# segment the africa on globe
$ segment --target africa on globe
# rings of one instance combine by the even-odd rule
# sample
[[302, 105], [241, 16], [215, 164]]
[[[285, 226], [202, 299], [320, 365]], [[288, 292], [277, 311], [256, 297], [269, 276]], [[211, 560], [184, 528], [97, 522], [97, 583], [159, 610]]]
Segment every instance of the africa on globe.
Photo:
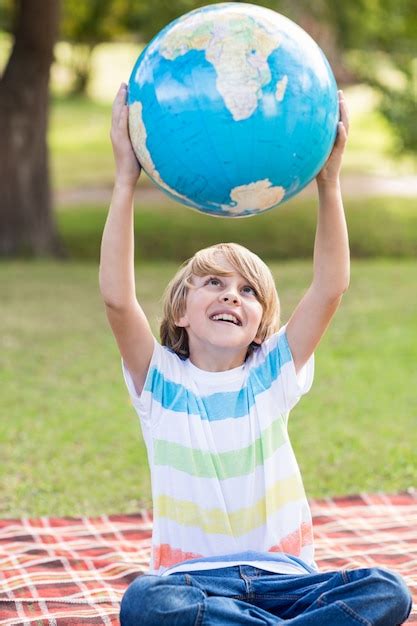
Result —
[[240, 217], [258, 214], [286, 201], [304, 188], [318, 173], [330, 154], [335, 138], [338, 119], [337, 86], [330, 67], [323, 53], [311, 37], [291, 20], [269, 9], [249, 4], [232, 2], [211, 5], [194, 10], [166, 26], [145, 48], [134, 66], [128, 85], [129, 129], [134, 151], [145, 172], [172, 199], [214, 216]]

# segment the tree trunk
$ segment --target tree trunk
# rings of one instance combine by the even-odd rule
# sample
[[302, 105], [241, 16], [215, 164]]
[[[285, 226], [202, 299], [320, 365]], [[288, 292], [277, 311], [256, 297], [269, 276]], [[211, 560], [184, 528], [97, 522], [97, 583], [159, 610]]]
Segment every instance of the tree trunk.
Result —
[[17, 0], [17, 8], [13, 47], [10, 58], [0, 82], [0, 257], [9, 257], [21, 255], [39, 256], [44, 255], [61, 255], [62, 251], [52, 214], [48, 164], [47, 137], [49, 72], [53, 57], [53, 47], [57, 35], [59, 12], [59, 0]]
[[72, 47], [70, 68], [74, 77], [72, 83], [70, 91], [70, 96], [75, 96], [86, 95], [87, 89], [91, 74], [91, 66], [92, 54], [95, 44], [73, 44]]

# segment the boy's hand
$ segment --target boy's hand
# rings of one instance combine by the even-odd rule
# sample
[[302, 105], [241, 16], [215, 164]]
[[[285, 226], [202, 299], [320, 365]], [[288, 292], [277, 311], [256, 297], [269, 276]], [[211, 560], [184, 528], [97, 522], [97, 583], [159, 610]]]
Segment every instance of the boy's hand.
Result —
[[343, 92], [338, 91], [339, 101], [340, 120], [338, 124], [337, 135], [332, 151], [327, 161], [322, 169], [316, 177], [317, 184], [331, 184], [337, 182], [339, 177], [344, 150], [346, 145], [349, 127], [349, 119], [347, 107], [344, 97]]
[[141, 171], [141, 167], [134, 153], [129, 136], [128, 125], [128, 105], [126, 104], [127, 88], [126, 84], [122, 83], [114, 101], [112, 111], [112, 122], [110, 136], [112, 144], [116, 168], [116, 184], [133, 187], [135, 186], [139, 177]]

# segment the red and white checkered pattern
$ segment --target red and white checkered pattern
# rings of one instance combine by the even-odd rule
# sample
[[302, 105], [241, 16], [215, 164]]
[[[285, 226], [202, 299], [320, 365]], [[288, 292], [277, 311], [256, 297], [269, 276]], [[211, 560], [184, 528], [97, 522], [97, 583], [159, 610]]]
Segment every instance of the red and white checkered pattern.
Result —
[[[152, 517], [146, 512], [136, 515], [118, 515], [89, 518], [53, 518], [0, 520], [0, 624], [50, 626], [103, 624], [109, 626], [117, 625], [120, 600], [129, 583], [138, 575], [146, 571], [149, 559]], [[376, 566], [386, 567], [398, 572], [405, 578], [417, 602], [417, 493], [411, 492], [392, 496], [382, 495], [364, 495], [312, 501], [317, 562], [322, 570]], [[417, 623], [417, 603], [413, 612], [407, 623]]]

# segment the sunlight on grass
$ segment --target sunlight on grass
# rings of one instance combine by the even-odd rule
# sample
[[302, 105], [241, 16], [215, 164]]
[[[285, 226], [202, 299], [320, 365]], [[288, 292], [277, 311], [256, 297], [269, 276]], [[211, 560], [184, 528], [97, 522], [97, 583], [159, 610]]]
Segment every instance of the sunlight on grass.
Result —
[[94, 72], [89, 87], [89, 95], [94, 99], [108, 102], [113, 100], [115, 94], [119, 87], [121, 82], [128, 82], [131, 73], [136, 60], [144, 46], [132, 44], [101, 44], [95, 51], [93, 57], [93, 62]]
[[110, 105], [100, 103], [81, 98], [66, 99], [58, 98], [52, 101], [51, 120], [49, 134], [49, 143], [52, 155], [52, 174], [54, 187], [61, 188], [76, 186], [86, 187], [110, 184], [113, 176], [113, 158], [109, 134]]

